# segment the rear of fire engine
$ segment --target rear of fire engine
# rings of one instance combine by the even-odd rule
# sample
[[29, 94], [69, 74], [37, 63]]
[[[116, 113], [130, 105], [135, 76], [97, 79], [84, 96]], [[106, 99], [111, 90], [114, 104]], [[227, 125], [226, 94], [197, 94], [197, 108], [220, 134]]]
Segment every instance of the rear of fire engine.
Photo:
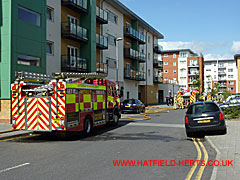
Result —
[[83, 131], [89, 134], [94, 127], [110, 124], [117, 125], [120, 117], [121, 117], [120, 110], [120, 100], [117, 93], [117, 83], [103, 79], [104, 75], [102, 75], [91, 73], [61, 73], [57, 74], [53, 77], [39, 74], [22, 72], [20, 73], [16, 73], [18, 79], [11, 85], [12, 95], [12, 124], [14, 130], [27, 130], [44, 132], [59, 131]]

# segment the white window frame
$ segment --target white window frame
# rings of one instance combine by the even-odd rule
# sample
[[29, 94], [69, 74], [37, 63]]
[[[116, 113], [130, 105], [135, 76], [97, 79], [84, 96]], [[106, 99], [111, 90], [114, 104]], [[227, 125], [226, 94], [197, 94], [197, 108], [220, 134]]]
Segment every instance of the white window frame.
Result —
[[164, 62], [164, 65], [168, 65], [168, 62]]
[[[47, 20], [54, 22], [54, 8], [53, 8], [49, 6], [47, 6], [47, 11], [49, 9], [51, 11], [51, 15], [52, 19], [48, 19], [47, 17]], [[47, 13], [46, 12], [46, 14], [47, 14]]]
[[168, 70], [164, 70], [164, 73], [168, 73]]

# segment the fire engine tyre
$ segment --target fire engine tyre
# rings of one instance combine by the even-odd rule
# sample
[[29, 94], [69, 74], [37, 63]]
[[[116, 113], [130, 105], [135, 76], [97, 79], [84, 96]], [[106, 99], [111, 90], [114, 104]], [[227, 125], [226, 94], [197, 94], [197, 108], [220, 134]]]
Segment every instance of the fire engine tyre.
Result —
[[119, 115], [118, 114], [114, 114], [113, 117], [113, 126], [117, 126], [119, 121]]
[[92, 129], [92, 122], [90, 118], [88, 116], [84, 121], [84, 133], [85, 135], [89, 135], [91, 133]]

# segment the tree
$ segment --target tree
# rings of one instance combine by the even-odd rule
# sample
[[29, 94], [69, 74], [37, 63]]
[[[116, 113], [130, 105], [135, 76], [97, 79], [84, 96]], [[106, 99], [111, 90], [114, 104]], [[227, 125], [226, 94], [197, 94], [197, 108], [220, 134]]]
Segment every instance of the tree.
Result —
[[230, 95], [231, 97], [231, 93], [225, 89], [224, 89], [223, 93], [224, 99], [227, 99]]

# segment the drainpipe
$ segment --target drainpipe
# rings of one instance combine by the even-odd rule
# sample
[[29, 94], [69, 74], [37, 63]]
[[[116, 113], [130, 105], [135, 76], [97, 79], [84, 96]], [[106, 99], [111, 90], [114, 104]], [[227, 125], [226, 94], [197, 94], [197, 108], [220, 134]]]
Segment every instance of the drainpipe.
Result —
[[148, 65], [147, 67], [148, 63], [147, 65], [148, 59], [148, 53], [147, 49], [148, 45], [148, 32], [150, 31], [147, 31], [146, 34], [146, 42], [147, 40], [146, 45], [146, 55], [145, 59], [146, 63], [146, 80], [145, 95], [146, 105], [148, 105], [147, 96], [147, 92], [148, 88], [147, 87], [148, 73]]

